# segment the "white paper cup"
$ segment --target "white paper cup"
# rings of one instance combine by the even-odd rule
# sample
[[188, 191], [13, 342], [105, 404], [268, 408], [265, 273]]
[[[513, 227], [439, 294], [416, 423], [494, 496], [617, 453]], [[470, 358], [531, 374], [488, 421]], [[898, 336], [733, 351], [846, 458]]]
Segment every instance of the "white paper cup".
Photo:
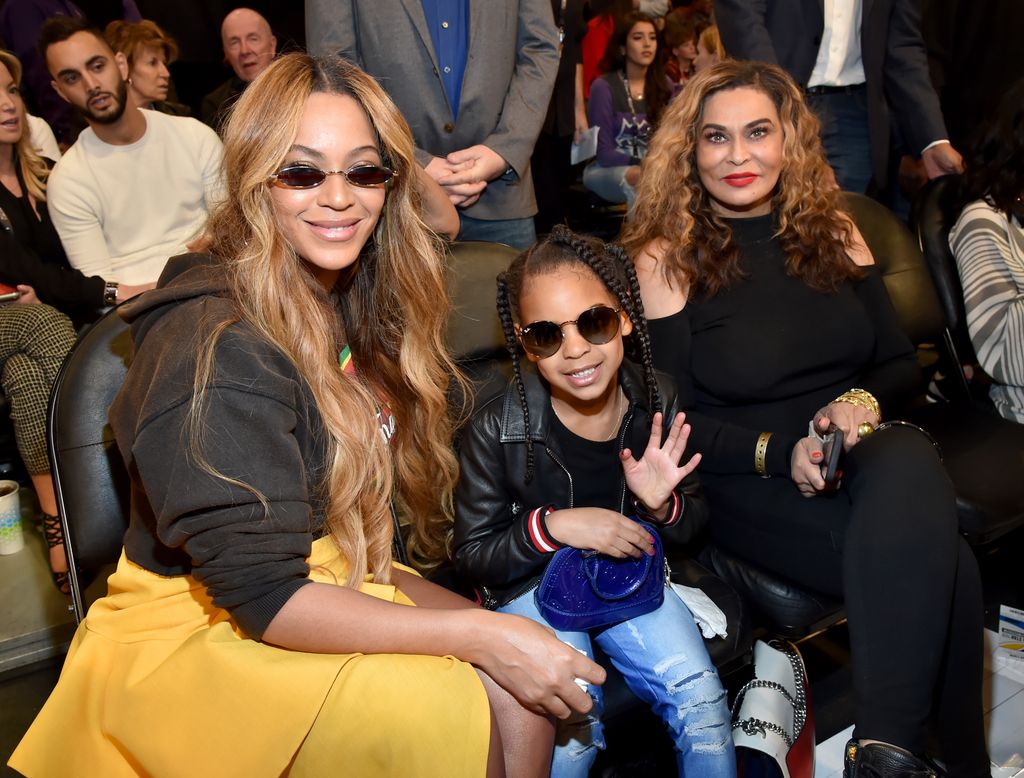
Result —
[[7, 555], [16, 553], [24, 547], [24, 541], [21, 524], [19, 492], [19, 486], [17, 482], [9, 480], [0, 480], [0, 555]]

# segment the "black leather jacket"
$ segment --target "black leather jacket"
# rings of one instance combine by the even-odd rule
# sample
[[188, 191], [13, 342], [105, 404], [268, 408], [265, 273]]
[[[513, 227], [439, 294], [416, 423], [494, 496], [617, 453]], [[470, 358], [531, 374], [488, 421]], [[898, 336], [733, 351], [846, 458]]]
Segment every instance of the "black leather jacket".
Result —
[[[524, 365], [523, 376], [531, 426], [528, 434], [534, 445], [535, 467], [532, 482], [526, 484], [527, 433], [519, 396], [514, 383], [479, 407], [462, 434], [460, 450], [461, 473], [455, 496], [454, 560], [459, 573], [477, 588], [485, 607], [496, 608], [535, 586], [552, 554], [561, 546], [547, 532], [544, 521], [545, 507], [568, 509], [574, 506], [572, 478], [555, 440], [548, 437], [551, 416], [550, 393], [538, 374]], [[640, 368], [624, 360], [618, 378], [629, 402], [617, 447], [643, 453], [649, 437], [647, 394]], [[677, 515], [671, 524], [659, 524], [659, 533], [670, 543], [685, 543], [706, 524], [708, 511], [695, 473], [690, 475], [677, 488]], [[673, 381], [668, 375], [657, 373], [666, 431], [681, 408]], [[625, 516], [638, 514], [622, 476], [620, 510]]]

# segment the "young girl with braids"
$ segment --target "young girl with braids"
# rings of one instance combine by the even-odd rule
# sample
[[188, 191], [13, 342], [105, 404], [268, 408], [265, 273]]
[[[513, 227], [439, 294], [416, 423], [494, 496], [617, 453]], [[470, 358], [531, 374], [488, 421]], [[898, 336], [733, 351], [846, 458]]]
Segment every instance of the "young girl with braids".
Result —
[[[478, 587], [487, 607], [545, 622], [535, 603], [534, 591], [553, 553], [566, 545], [622, 558], [654, 553], [651, 534], [627, 515], [639, 515], [667, 540], [684, 543], [705, 523], [707, 511], [693, 474], [700, 455], [681, 465], [689, 433], [670, 378], [653, 370], [646, 324], [632, 263], [620, 250], [556, 227], [550, 236], [516, 258], [498, 280], [498, 308], [515, 373], [506, 390], [480, 406], [464, 432], [460, 449], [461, 473], [456, 492], [454, 555], [457, 568]], [[674, 742], [681, 774], [722, 777], [736, 773], [725, 693], [689, 610], [670, 587], [657, 610], [612, 626], [584, 632], [556, 632], [557, 636], [592, 657], [592, 641], [605, 651], [635, 693], [664, 719]], [[589, 686], [594, 705], [589, 716], [570, 719], [557, 735], [552, 776], [586, 776], [604, 742], [601, 723], [602, 697], [599, 687]], [[536, 370], [522, 369], [519, 345]], [[628, 347], [641, 366], [623, 360]]]

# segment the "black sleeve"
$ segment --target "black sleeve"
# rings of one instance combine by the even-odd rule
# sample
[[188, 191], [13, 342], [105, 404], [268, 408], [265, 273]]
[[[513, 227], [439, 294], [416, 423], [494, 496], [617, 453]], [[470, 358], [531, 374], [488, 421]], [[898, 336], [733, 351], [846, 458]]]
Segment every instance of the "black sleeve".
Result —
[[877, 268], [872, 267], [865, 278], [854, 285], [854, 291], [875, 324], [876, 337], [875, 350], [871, 364], [861, 375], [859, 386], [875, 396], [881, 406], [883, 418], [890, 418], [894, 415], [898, 415], [902, 407], [920, 391], [921, 372], [914, 347], [900, 326], [893, 306]]
[[216, 383], [208, 389], [201, 451], [209, 467], [228, 478], [215, 477], [195, 456], [188, 433], [190, 402], [186, 400], [141, 421], [130, 447], [132, 462], [155, 520], [157, 537], [165, 546], [184, 550], [192, 560], [192, 575], [206, 587], [215, 605], [227, 609], [247, 635], [258, 640], [281, 607], [301, 587], [309, 582], [307, 560], [312, 543], [311, 483], [295, 430], [308, 422], [296, 409], [296, 381], [282, 368], [280, 360], [267, 360], [264, 353], [224, 335], [215, 349]]
[[696, 396], [689, 365], [691, 336], [685, 314], [681, 311], [673, 315], [648, 321], [654, 363], [655, 367], [669, 374], [676, 381], [681, 409], [685, 411], [692, 428], [689, 449], [702, 454], [701, 470], [714, 473], [754, 473], [755, 448], [761, 432], [773, 432], [766, 453], [766, 468], [769, 475], [790, 477], [790, 458], [792, 450], [801, 437], [790, 432], [749, 429], [708, 416], [695, 410]]
[[61, 310], [83, 307], [102, 309], [105, 280], [97, 276], [87, 277], [77, 270], [46, 263], [34, 253], [24, 247], [8, 232], [0, 230], [0, 281], [10, 285], [25, 284], [33, 287], [41, 301]]
[[[467, 426], [460, 446], [460, 477], [455, 494], [454, 561], [458, 571], [473, 583], [486, 586], [505, 587], [540, 571], [549, 560], [552, 553], [563, 545], [551, 538], [544, 521], [547, 505], [519, 506], [507, 486], [504, 445], [500, 442], [500, 415], [484, 405]], [[494, 401], [500, 410], [501, 396]]]

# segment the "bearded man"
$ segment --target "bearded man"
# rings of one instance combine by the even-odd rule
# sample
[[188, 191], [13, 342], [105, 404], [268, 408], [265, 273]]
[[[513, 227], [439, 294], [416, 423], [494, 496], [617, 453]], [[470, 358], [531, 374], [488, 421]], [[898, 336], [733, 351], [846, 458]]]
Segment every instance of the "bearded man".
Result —
[[83, 115], [89, 126], [55, 166], [47, 183], [48, 208], [71, 265], [85, 274], [117, 279], [126, 284], [155, 283], [169, 257], [182, 253], [204, 227], [209, 210], [222, 192], [220, 165], [223, 147], [215, 132], [197, 120], [141, 109], [129, 101], [126, 83], [128, 68], [124, 54], [113, 52], [100, 33], [81, 18], [53, 17], [41, 28], [38, 45], [57, 93]]

